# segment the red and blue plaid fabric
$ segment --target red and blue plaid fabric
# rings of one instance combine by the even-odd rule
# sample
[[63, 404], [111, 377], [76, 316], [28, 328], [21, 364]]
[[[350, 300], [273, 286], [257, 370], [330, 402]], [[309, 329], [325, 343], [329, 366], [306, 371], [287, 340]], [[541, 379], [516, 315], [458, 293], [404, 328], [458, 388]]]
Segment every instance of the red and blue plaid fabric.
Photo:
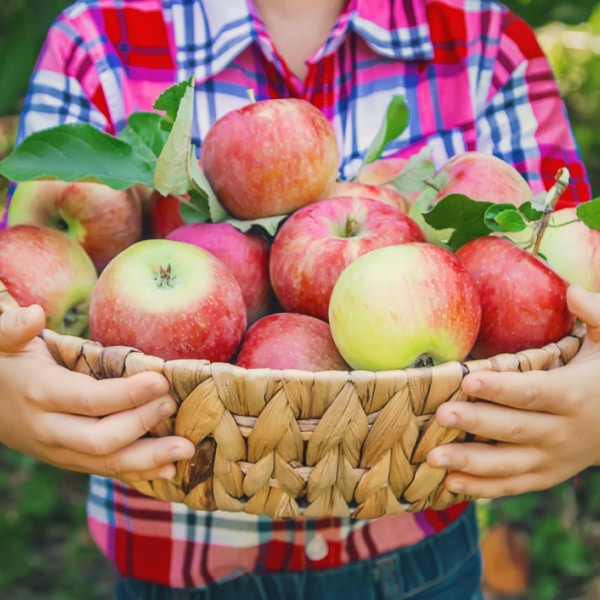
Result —
[[[550, 187], [559, 166], [568, 165], [573, 182], [561, 201], [562, 206], [590, 199], [590, 190], [551, 70], [529, 26], [492, 0], [349, 0], [325, 44], [310, 58], [304, 82], [295, 77], [276, 51], [251, 0], [79, 0], [57, 19], [39, 58], [24, 107], [19, 138], [41, 129], [67, 122], [88, 122], [112, 134], [122, 130], [131, 111], [150, 110], [159, 93], [172, 84], [194, 76], [196, 93], [193, 141], [199, 147], [210, 125], [225, 112], [249, 103], [247, 90], [253, 88], [256, 98], [302, 97], [317, 105], [334, 125], [341, 151], [341, 175], [347, 179], [356, 173], [394, 93], [404, 95], [412, 113], [407, 130], [387, 148], [386, 155], [409, 156], [428, 144], [438, 167], [454, 154], [475, 149], [499, 156], [519, 169], [537, 192]], [[331, 568], [414, 543], [445, 528], [465, 509], [464, 503], [441, 512], [431, 511], [387, 517], [367, 522], [335, 518], [284, 521], [233, 513], [203, 513], [143, 496], [117, 481], [92, 477], [88, 506], [90, 530], [99, 546], [122, 574], [177, 587], [196, 586], [250, 572]]]

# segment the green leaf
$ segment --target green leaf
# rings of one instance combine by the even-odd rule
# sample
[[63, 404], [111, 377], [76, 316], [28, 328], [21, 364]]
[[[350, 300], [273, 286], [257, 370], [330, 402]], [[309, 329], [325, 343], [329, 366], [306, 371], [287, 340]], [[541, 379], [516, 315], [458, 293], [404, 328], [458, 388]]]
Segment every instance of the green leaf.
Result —
[[0, 173], [10, 180], [16, 182], [37, 179], [57, 179], [65, 181], [94, 181], [103, 183], [115, 189], [123, 189], [139, 184], [151, 187], [153, 183], [153, 164], [147, 160], [147, 156], [137, 154], [130, 143], [100, 131], [89, 124], [78, 123], [61, 125], [31, 134], [0, 163]]
[[397, 138], [407, 127], [409, 118], [409, 110], [404, 98], [399, 95], [394, 95], [387, 107], [385, 118], [365, 156], [363, 161], [363, 165], [373, 162], [380, 157], [382, 152], [389, 142]]
[[523, 218], [516, 207], [510, 204], [495, 204], [487, 209], [484, 214], [484, 220], [486, 225], [491, 231], [510, 232], [516, 232], [523, 231], [527, 226]]
[[[544, 213], [543, 206], [543, 201], [540, 206], [539, 200], [534, 200], [526, 202], [520, 205], [518, 209], [525, 219], [532, 222], [538, 221], [542, 217]], [[541, 196], [545, 196], [543, 193]]]
[[267, 235], [273, 237], [277, 231], [282, 221], [286, 219], [289, 215], [279, 215], [277, 216], [267, 217], [251, 220], [240, 220], [232, 218], [229, 218], [225, 221], [242, 232], [248, 231], [253, 227], [258, 227], [264, 230]]
[[165, 111], [166, 115], [161, 118], [161, 126], [169, 132], [177, 117], [181, 103], [188, 92], [188, 88], [193, 88], [193, 77], [190, 77], [188, 80], [174, 85], [165, 90], [156, 100], [153, 106], [154, 110]]
[[600, 230], [600, 197], [594, 199], [579, 205], [576, 209], [576, 213], [578, 217], [582, 221], [591, 229], [596, 230]]
[[210, 220], [210, 213], [206, 194], [201, 190], [191, 189], [187, 199], [180, 198], [179, 210], [182, 218], [185, 223], [189, 223], [206, 222]]
[[436, 229], [445, 229], [450, 228], [454, 230], [448, 241], [448, 245], [453, 251], [472, 239], [490, 234], [490, 230], [486, 223], [485, 213], [494, 204], [489, 202], [476, 201], [462, 194], [449, 194], [436, 203], [430, 211], [423, 213], [424, 220], [432, 227]]
[[427, 186], [426, 181], [432, 178], [435, 173], [435, 166], [431, 158], [432, 154], [432, 149], [426, 145], [416, 154], [410, 157], [408, 161], [399, 174], [391, 182], [395, 189], [404, 195], [410, 195], [423, 190]]
[[130, 144], [136, 153], [143, 156], [148, 162], [155, 165], [168, 137], [168, 133], [162, 129], [160, 125], [162, 118], [158, 113], [144, 112], [137, 112], [130, 115], [127, 126], [123, 130], [118, 136], [118, 138]]
[[189, 171], [191, 179], [196, 189], [200, 190], [205, 197], [207, 206], [207, 210], [210, 217], [211, 222], [216, 223], [227, 220], [231, 216], [220, 203], [216, 195], [194, 155], [190, 159], [190, 167]]
[[191, 134], [194, 104], [194, 91], [192, 85], [186, 84], [185, 93], [178, 106], [177, 114], [171, 131], [157, 161], [154, 177], [154, 187], [163, 195], [184, 195], [193, 187], [189, 172], [191, 156], [193, 149], [191, 142]]

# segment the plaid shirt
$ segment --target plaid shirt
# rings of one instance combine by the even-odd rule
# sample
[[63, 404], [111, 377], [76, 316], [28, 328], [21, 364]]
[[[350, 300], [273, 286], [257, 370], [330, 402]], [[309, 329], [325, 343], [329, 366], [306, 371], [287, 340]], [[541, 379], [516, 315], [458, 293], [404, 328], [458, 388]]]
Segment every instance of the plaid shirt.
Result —
[[[340, 144], [342, 177], [355, 175], [393, 94], [404, 94], [412, 113], [408, 129], [385, 150], [388, 155], [409, 156], [428, 143], [438, 166], [457, 153], [476, 149], [499, 156], [520, 170], [536, 192], [552, 185], [557, 168], [567, 164], [572, 174], [572, 184], [560, 203], [566, 205], [589, 199], [590, 191], [551, 71], [528, 25], [491, 0], [350, 0], [324, 45], [309, 59], [306, 80], [300, 81], [287, 67], [272, 44], [251, 0], [80, 0], [60, 16], [51, 29], [34, 72], [23, 112], [20, 138], [38, 129], [81, 120], [113, 134], [121, 130], [132, 110], [151, 110], [153, 101], [166, 86], [195, 76], [196, 110], [193, 139], [198, 148], [210, 125], [226, 112], [248, 103], [247, 88], [254, 89], [256, 98], [300, 96], [316, 104], [332, 122]], [[367, 521], [333, 518], [282, 521], [236, 513], [205, 513], [146, 497], [116, 481], [92, 477], [88, 504], [89, 524], [96, 542], [122, 574], [177, 587], [196, 586], [250, 572], [331, 568], [412, 544], [446, 527], [463, 512], [465, 503], [440, 512], [430, 510]]]

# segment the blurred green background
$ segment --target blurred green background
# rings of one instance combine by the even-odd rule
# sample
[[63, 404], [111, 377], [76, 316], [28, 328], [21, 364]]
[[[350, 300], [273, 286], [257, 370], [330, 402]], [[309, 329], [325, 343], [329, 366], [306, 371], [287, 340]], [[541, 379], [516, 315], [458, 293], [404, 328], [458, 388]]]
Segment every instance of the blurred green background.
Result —
[[[58, 471], [0, 446], [0, 598], [15, 600], [108, 600], [115, 574], [92, 543], [85, 524], [85, 503], [87, 476]], [[581, 475], [577, 483], [568, 482], [549, 491], [478, 504], [483, 538], [500, 527], [509, 532], [493, 549], [501, 558], [501, 565], [515, 567], [516, 571], [499, 572], [496, 578], [508, 585], [486, 589], [486, 597], [491, 600], [600, 600], [600, 469], [591, 469]], [[570, 115], [574, 130], [590, 175], [595, 196], [600, 195], [600, 1], [546, 0], [508, 0], [507, 4], [536, 28], [539, 38], [551, 61]], [[52, 20], [69, 2], [65, 0], [1, 0], [0, 5], [0, 157], [9, 151], [14, 138], [16, 116], [45, 33]], [[521, 570], [530, 575], [526, 590], [518, 590], [517, 579]], [[517, 585], [511, 593], [508, 583]]]

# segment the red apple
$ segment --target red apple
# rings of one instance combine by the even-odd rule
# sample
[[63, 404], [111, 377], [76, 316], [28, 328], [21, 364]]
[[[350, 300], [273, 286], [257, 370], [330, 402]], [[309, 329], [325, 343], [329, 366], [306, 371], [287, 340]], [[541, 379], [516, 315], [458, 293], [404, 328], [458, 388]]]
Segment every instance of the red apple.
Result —
[[204, 172], [216, 195], [228, 212], [238, 218], [248, 220], [277, 215], [286, 215], [303, 206], [324, 198], [337, 177], [339, 165], [339, 150], [332, 126], [322, 113], [309, 102], [299, 99], [270, 99], [252, 103], [242, 108], [228, 112], [211, 126], [202, 144], [202, 164]]
[[577, 218], [576, 207], [567, 207], [556, 211], [551, 215], [548, 227], [544, 231], [540, 245], [539, 252], [556, 271], [570, 283], [577, 284], [592, 292], [600, 292], [600, 231], [591, 229]]
[[481, 305], [475, 284], [467, 271], [450, 251], [430, 243], [407, 243], [375, 249], [356, 259], [341, 274], [333, 289], [330, 302], [329, 321], [333, 339], [340, 353], [352, 368], [376, 371], [398, 369], [465, 359], [477, 337], [481, 316]]
[[242, 341], [236, 364], [248, 368], [297, 369], [308, 371], [348, 370], [348, 366], [340, 355], [332, 339], [329, 325], [322, 320], [306, 315], [295, 313], [275, 313], [262, 318], [249, 327]]
[[219, 260], [206, 250], [182, 242], [155, 239], [138, 242], [125, 249], [108, 264], [101, 274], [95, 287], [90, 306], [90, 336], [104, 345], [122, 345], [134, 347], [145, 353], [167, 359], [205, 359], [211, 361], [230, 361], [237, 350], [246, 327], [246, 310], [240, 287], [230, 270]]
[[575, 322], [574, 316], [567, 309], [566, 298], [567, 282], [542, 260], [508, 240], [492, 236], [485, 236], [472, 240], [457, 250], [456, 256], [471, 274], [475, 282], [481, 299], [482, 317], [480, 332], [472, 353], [475, 358], [485, 358], [501, 353], [514, 353], [525, 349], [539, 347], [558, 340], [570, 332]]
[[40, 304], [46, 313], [48, 328], [63, 334], [80, 335], [87, 329], [89, 303], [97, 278], [96, 270], [90, 258], [78, 242], [71, 238], [65, 233], [48, 227], [22, 224], [9, 227], [0, 231], [0, 279], [6, 286], [9, 292], [21, 306]]
[[[517, 206], [533, 198], [533, 191], [523, 176], [510, 164], [495, 156], [476, 151], [468, 151], [453, 157], [437, 172], [427, 188], [420, 193], [408, 213], [420, 226], [428, 240], [434, 243], [445, 243], [453, 230], [435, 230], [424, 221], [422, 214], [433, 207], [440, 199], [450, 194], [463, 194], [474, 200], [496, 203], [508, 203]], [[520, 236], [516, 235], [515, 240]]]
[[330, 294], [337, 279], [344, 268], [359, 256], [379, 247], [424, 240], [423, 234], [417, 225], [401, 210], [372, 199], [347, 197], [326, 199], [298, 210], [283, 223], [276, 235], [271, 248], [270, 265], [270, 278], [276, 296], [284, 311], [301, 313], [327, 320]]
[[140, 195], [136, 189], [121, 191], [114, 190], [103, 184], [88, 182], [78, 182], [70, 183], [52, 180], [22, 182], [17, 185], [8, 210], [8, 225], [28, 223], [48, 226], [64, 231], [80, 243], [92, 259], [98, 271], [102, 270], [109, 260], [129, 245], [141, 239], [142, 233], [142, 207]]
[[220, 260], [231, 270], [239, 284], [247, 307], [248, 324], [252, 324], [259, 318], [271, 312], [274, 304], [274, 297], [269, 278], [269, 253], [270, 245], [266, 238], [254, 231], [242, 232], [227, 223], [192, 223], [181, 226], [167, 235], [167, 239], [190, 243], [209, 251]]
[[154, 238], [166, 238], [171, 232], [185, 224], [180, 212], [180, 201], [176, 196], [170, 195], [164, 196], [155, 190], [150, 196], [147, 210], [151, 236]]
[[337, 197], [359, 197], [370, 198], [400, 209], [405, 213], [408, 209], [408, 204], [405, 198], [397, 191], [392, 187], [377, 185], [372, 185], [355, 181], [346, 181], [338, 180], [331, 187], [327, 195], [328, 198]]

